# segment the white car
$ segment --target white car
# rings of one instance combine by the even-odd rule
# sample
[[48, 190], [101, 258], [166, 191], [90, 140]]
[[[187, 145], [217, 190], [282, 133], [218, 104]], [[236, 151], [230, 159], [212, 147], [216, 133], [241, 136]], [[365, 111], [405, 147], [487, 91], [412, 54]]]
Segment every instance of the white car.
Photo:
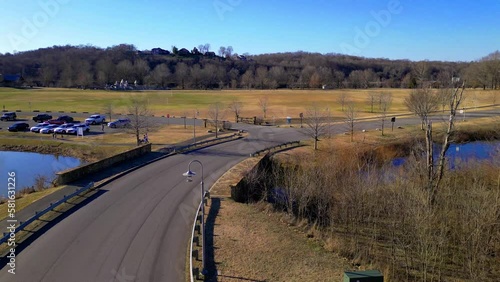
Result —
[[56, 133], [63, 134], [61, 133], [66, 133], [68, 129], [74, 126], [76, 124], [70, 123], [65, 124], [61, 125], [54, 129], [54, 132]]
[[95, 115], [91, 115], [89, 118], [85, 119], [85, 123], [94, 125], [98, 124], [105, 123], [105, 117], [104, 115], [94, 114]]
[[39, 133], [46, 134], [53, 133], [55, 128], [59, 127], [60, 126], [55, 124], [51, 124], [47, 126], [42, 128], [43, 129], [40, 129]]
[[51, 125], [48, 123], [38, 123], [38, 124], [30, 128], [30, 131], [33, 132], [39, 133], [41, 129], [45, 127]]
[[78, 132], [78, 128], [82, 128], [84, 132], [89, 132], [90, 130], [89, 126], [86, 124], [78, 124], [66, 130], [67, 135], [68, 134], [72, 134], [76, 135]]

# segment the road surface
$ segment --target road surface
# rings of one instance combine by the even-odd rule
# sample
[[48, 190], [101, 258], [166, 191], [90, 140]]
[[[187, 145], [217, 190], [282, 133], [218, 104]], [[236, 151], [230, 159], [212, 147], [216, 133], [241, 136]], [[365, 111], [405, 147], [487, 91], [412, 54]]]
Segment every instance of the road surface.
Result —
[[200, 199], [199, 184], [201, 169], [197, 164], [192, 164], [192, 170], [198, 173], [193, 182], [189, 184], [182, 175], [191, 160], [198, 159], [204, 164], [205, 187], [210, 187], [225, 171], [257, 150], [276, 144], [304, 138], [298, 131], [267, 127], [253, 127], [242, 125], [242, 129], [247, 129], [251, 135], [247, 138], [221, 144], [187, 154], [175, 155], [139, 169], [103, 187], [101, 195], [51, 228], [23, 250], [16, 258], [16, 275], [8, 273], [9, 266], [4, 266], [0, 273], [0, 281], [45, 281], [49, 282], [68, 281], [76, 282], [81, 281], [183, 281], [185, 274], [185, 262], [186, 248], [196, 207]]

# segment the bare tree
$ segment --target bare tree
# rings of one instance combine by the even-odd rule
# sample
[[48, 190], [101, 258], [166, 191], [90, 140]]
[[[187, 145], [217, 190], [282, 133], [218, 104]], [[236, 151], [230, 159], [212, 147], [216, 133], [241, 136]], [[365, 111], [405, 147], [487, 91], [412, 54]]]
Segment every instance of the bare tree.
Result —
[[241, 77], [241, 85], [249, 89], [254, 87], [255, 79], [253, 71], [250, 69], [248, 69]]
[[325, 135], [328, 131], [330, 115], [328, 110], [322, 111], [316, 104], [306, 109], [305, 114], [305, 120], [306, 126], [304, 129], [305, 133], [314, 140], [314, 150], [318, 150], [318, 142], [320, 137]]
[[216, 138], [218, 138], [219, 125], [220, 121], [220, 120], [224, 118], [224, 106], [221, 102], [217, 102], [210, 105], [208, 114], [210, 118], [214, 124], [215, 128]]
[[[430, 188], [431, 203], [433, 203], [435, 198], [435, 194], [439, 186], [444, 174], [445, 163], [446, 159], [446, 153], [450, 145], [450, 138], [454, 130], [454, 123], [457, 111], [463, 100], [464, 96], [463, 94], [465, 90], [465, 81], [461, 88], [456, 88], [453, 92], [450, 98], [449, 103], [450, 114], [449, 117], [447, 127], [445, 134], [443, 138], [442, 147], [438, 157], [437, 167], [437, 171], [434, 173], [432, 170], [434, 166], [430, 166]], [[428, 147], [431, 147], [433, 142], [432, 138], [432, 134], [429, 134]]]
[[406, 99], [405, 97], [404, 103], [407, 108], [421, 119], [421, 129], [424, 130], [424, 125], [428, 125], [428, 117], [432, 111], [436, 111], [439, 106], [439, 100], [437, 96], [433, 93], [431, 89], [427, 88], [418, 88], [410, 93], [410, 94]]
[[354, 103], [350, 102], [346, 104], [346, 111], [344, 112], [345, 116], [345, 122], [349, 130], [350, 136], [350, 141], [353, 142], [354, 133], [355, 129], [357, 114], [358, 114], [355, 107]]
[[422, 61], [414, 63], [413, 68], [413, 72], [418, 84], [418, 87], [424, 87], [428, 79], [429, 73], [429, 65], [428, 61]]
[[131, 98], [128, 107], [128, 112], [131, 117], [131, 125], [130, 129], [135, 136], [138, 147], [141, 143], [141, 137], [140, 139], [141, 134], [145, 134], [151, 129], [152, 125], [150, 120], [151, 114], [149, 107], [149, 103], [145, 98], [136, 96]]
[[206, 43], [207, 44], [199, 45], [198, 47], [198, 51], [199, 49], [200, 53], [205, 54], [205, 53], [210, 51], [210, 44]]
[[266, 116], [268, 110], [268, 106], [269, 100], [267, 96], [266, 96], [259, 98], [259, 105], [262, 111], [263, 111], [264, 118], [265, 120]]
[[374, 108], [375, 102], [377, 99], [377, 93], [375, 92], [370, 91], [368, 94], [369, 95], [367, 101], [368, 99], [368, 103], [370, 107], [370, 112], [372, 113], [374, 112]]
[[188, 66], [183, 62], [176, 64], [175, 76], [178, 84], [180, 84], [182, 89], [185, 89], [186, 79], [189, 78], [190, 72], [190, 70]]
[[438, 98], [437, 98], [441, 107], [442, 107], [442, 111], [444, 112], [446, 107], [449, 103], [453, 90], [452, 88], [448, 87], [444, 87], [439, 89]]
[[428, 184], [429, 188], [432, 187], [432, 180], [434, 172], [433, 151], [432, 130], [432, 126], [429, 121], [428, 117], [431, 112], [436, 110], [439, 106], [439, 97], [433, 93], [431, 89], [427, 88], [419, 88], [410, 93], [409, 97], [405, 99], [404, 103], [407, 108], [421, 118], [421, 129], [424, 130], [425, 125], [426, 147], [426, 154], [427, 172]]
[[118, 80], [123, 79], [127, 80], [132, 78], [133, 72], [134, 72], [134, 68], [132, 64], [129, 60], [121, 60], [116, 67], [116, 73], [115, 75], [117, 76]]
[[111, 122], [112, 120], [112, 116], [114, 112], [114, 105], [110, 102], [109, 102], [104, 105], [104, 109], [105, 115], [106, 113], [109, 117], [108, 121]]
[[234, 49], [233, 48], [232, 46], [228, 46], [226, 49], [226, 53], [225, 54], [226, 58], [230, 58], [233, 54]]
[[164, 64], [157, 65], [150, 73], [145, 79], [148, 84], [150, 84], [164, 88], [167, 86], [171, 77], [171, 73], [167, 65], [163, 63]]
[[220, 57], [221, 57], [225, 56], [226, 52], [226, 47], [222, 46], [219, 48], [219, 49], [218, 53]]
[[254, 76], [256, 86], [260, 87], [260, 89], [263, 89], [268, 86], [269, 80], [269, 73], [267, 67], [261, 66], [262, 67], [258, 67], [255, 73], [255, 78]]
[[243, 103], [240, 101], [236, 99], [234, 99], [229, 105], [229, 109], [234, 113], [235, 117], [235, 122], [238, 123], [238, 120], [241, 113], [241, 111], [243, 107]]
[[344, 111], [344, 107], [348, 101], [348, 97], [347, 94], [343, 92], [344, 93], [341, 93], [337, 100], [338, 100], [338, 102], [341, 106], [341, 110]]
[[140, 85], [143, 85], [145, 77], [150, 73], [150, 69], [148, 63], [145, 61], [141, 59], [135, 61], [133, 67], [134, 79], [137, 80]]

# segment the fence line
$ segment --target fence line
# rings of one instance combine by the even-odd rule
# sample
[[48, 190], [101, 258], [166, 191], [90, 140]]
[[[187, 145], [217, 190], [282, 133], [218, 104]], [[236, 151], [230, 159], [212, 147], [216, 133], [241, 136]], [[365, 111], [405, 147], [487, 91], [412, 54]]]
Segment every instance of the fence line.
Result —
[[[193, 224], [191, 237], [190, 244], [190, 281], [192, 282], [196, 281], [194, 279], [194, 275], [199, 273], [198, 269], [193, 268], [193, 255], [194, 257], [193, 251], [193, 247], [196, 228], [200, 211], [204, 202], [205, 194], [202, 200], [201, 200], [197, 210]], [[201, 232], [205, 232], [205, 231], [200, 228]], [[204, 240], [202, 240], [202, 244], [205, 244]], [[204, 234], [203, 233], [202, 238], [204, 238]], [[200, 240], [197, 241], [200, 242]]]
[[296, 143], [295, 147], [300, 145], [300, 141], [292, 141], [284, 143], [274, 146], [264, 149], [257, 151], [254, 153], [250, 154], [251, 157], [257, 156], [265, 152], [270, 152], [273, 150], [278, 149], [276, 148], [282, 149], [282, 147], [286, 147], [285, 148], [289, 145], [291, 145], [292, 148]]
[[174, 153], [180, 152], [191, 149], [193, 147], [195, 147], [211, 143], [223, 141], [227, 139], [228, 140], [239, 136], [236, 132], [235, 134], [228, 136], [215, 139], [213, 139], [202, 141], [184, 146], [176, 148], [174, 148]]
[[[14, 234], [22, 230], [30, 224], [37, 220], [44, 215], [51, 211], [52, 211], [63, 203], [79, 194], [88, 190], [94, 187], [94, 183], [92, 182], [86, 186], [82, 188], [67, 196], [65, 195], [62, 199], [57, 202], [53, 204], [51, 202], [50, 206], [40, 212], [36, 211], [34, 216], [30, 217], [27, 221], [23, 222], [20, 222], [20, 225], [15, 229]], [[4, 235], [0, 241], [0, 245], [8, 241], [12, 233], [4, 233]]]

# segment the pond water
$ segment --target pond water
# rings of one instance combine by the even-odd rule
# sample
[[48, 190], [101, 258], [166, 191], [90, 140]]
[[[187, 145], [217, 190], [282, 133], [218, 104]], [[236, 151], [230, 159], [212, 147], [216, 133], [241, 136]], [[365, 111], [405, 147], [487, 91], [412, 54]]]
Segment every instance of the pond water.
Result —
[[[476, 141], [478, 142], [473, 142], [461, 144], [451, 144], [446, 154], [448, 158], [451, 168], [455, 168], [456, 165], [461, 162], [466, 162], [470, 160], [492, 160], [492, 158], [500, 152], [500, 141], [491, 142], [481, 141]], [[405, 162], [405, 158], [398, 158], [393, 160], [392, 164], [395, 166], [400, 166]], [[436, 159], [441, 150], [441, 146], [436, 144], [434, 147], [434, 159]]]
[[7, 195], [8, 179], [8, 173], [15, 172], [15, 178], [16, 190], [17, 192], [24, 188], [33, 186], [35, 182], [35, 178], [40, 175], [45, 176], [50, 181], [55, 180], [55, 173], [61, 171], [81, 165], [83, 162], [77, 158], [44, 154], [23, 152], [0, 151], [0, 197], [4, 197]]

